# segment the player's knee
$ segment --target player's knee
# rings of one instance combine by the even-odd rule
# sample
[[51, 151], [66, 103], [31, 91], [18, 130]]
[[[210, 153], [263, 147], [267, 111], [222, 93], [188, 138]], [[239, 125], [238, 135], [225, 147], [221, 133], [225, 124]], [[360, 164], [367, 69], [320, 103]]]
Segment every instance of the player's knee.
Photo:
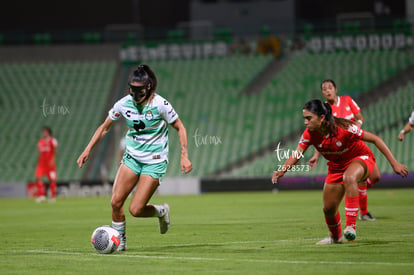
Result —
[[143, 213], [145, 206], [146, 205], [134, 205], [131, 203], [129, 207], [129, 211], [132, 216], [137, 217], [141, 217]]
[[345, 188], [347, 188], [347, 186], [350, 186], [355, 184], [356, 186], [358, 181], [358, 180], [356, 176], [352, 174], [350, 174], [344, 173], [343, 178], [343, 183]]
[[111, 200], [111, 203], [112, 209], [116, 211], [117, 210], [121, 209], [123, 205], [123, 201], [119, 200], [116, 196], [113, 196]]

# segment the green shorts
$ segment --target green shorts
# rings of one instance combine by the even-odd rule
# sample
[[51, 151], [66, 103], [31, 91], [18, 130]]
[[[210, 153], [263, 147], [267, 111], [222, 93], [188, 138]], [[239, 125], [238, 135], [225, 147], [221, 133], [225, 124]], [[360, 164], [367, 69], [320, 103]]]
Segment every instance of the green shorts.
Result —
[[163, 177], [165, 174], [167, 170], [167, 161], [165, 161], [158, 163], [150, 164], [142, 163], [136, 160], [131, 156], [129, 154], [125, 153], [121, 162], [121, 164], [125, 165], [138, 175], [138, 176], [143, 174], [148, 175], [155, 179], [159, 179]]

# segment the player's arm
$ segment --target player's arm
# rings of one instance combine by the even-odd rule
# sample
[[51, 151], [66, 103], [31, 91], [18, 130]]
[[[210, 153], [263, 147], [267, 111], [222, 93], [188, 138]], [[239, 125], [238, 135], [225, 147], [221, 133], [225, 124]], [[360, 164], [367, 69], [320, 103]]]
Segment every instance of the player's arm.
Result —
[[395, 173], [396, 173], [404, 177], [408, 175], [408, 171], [407, 167], [397, 161], [388, 147], [382, 139], [374, 134], [366, 131], [365, 130], [362, 140], [374, 144], [379, 150], [385, 156], [392, 167]]
[[302, 155], [305, 153], [306, 149], [301, 148], [299, 145], [298, 146], [296, 149], [297, 154], [292, 154], [285, 162], [280, 168], [278, 171], [275, 171], [273, 172], [272, 181], [273, 184], [277, 183], [278, 179], [284, 175], [289, 169], [291, 167], [296, 164], [299, 160], [298, 155]]
[[410, 132], [414, 127], [414, 125], [412, 125], [409, 123], [408, 122], [400, 132], [398, 136], [398, 140], [402, 141], [404, 140], [404, 136], [405, 134]]
[[311, 169], [313, 169], [317, 167], [318, 161], [320, 155], [319, 151], [318, 151], [315, 149], [314, 155], [309, 159], [307, 163], [309, 164]]
[[56, 146], [53, 150], [51, 159], [50, 163], [50, 167], [53, 167], [56, 163], [57, 153], [57, 149]]
[[109, 115], [104, 122], [98, 127], [87, 146], [79, 157], [77, 161], [78, 166], [81, 168], [84, 163], [88, 160], [90, 152], [91, 152], [95, 145], [99, 143], [102, 138], [106, 135], [112, 125], [114, 121], [109, 118]]
[[192, 168], [193, 168], [191, 163], [188, 157], [187, 140], [187, 133], [185, 128], [182, 122], [178, 117], [174, 122], [171, 123], [171, 126], [176, 129], [179, 137], [179, 139], [181, 150], [181, 169], [183, 173], [187, 173], [191, 172]]
[[361, 128], [364, 121], [364, 118], [361, 112], [357, 112], [359, 113], [354, 114], [355, 119], [357, 123], [357, 126]]

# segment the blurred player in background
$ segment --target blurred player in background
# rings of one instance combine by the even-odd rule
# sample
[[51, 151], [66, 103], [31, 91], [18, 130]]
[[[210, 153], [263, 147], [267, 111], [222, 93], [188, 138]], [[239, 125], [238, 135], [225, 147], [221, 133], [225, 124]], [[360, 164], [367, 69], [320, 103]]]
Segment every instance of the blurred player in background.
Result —
[[42, 176], [47, 176], [49, 183], [50, 195], [49, 202], [55, 202], [56, 198], [56, 180], [57, 178], [56, 169], [57, 141], [52, 135], [52, 131], [50, 127], [44, 126], [42, 129], [42, 137], [37, 144], [37, 148], [39, 152], [39, 156], [38, 161], [35, 172], [36, 184], [37, 191], [36, 196], [36, 202], [40, 203], [46, 200], [46, 190], [45, 185], [42, 181]]
[[130, 130], [126, 133], [126, 150], [115, 179], [111, 201], [112, 211], [112, 227], [120, 232], [120, 244], [117, 251], [126, 251], [126, 226], [123, 206], [128, 196], [137, 184], [137, 188], [129, 206], [129, 211], [133, 217], [158, 217], [160, 233], [164, 234], [168, 231], [170, 223], [169, 208], [168, 204], [156, 205], [149, 205], [148, 202], [159, 185], [161, 179], [166, 173], [168, 158], [168, 123], [177, 130], [181, 147], [181, 169], [183, 173], [189, 173], [192, 169], [192, 165], [188, 157], [187, 146], [187, 134], [184, 126], [170, 103], [155, 92], [157, 85], [157, 80], [155, 75], [148, 65], [141, 65], [129, 76], [129, 94], [118, 101], [109, 112], [108, 116], [101, 126], [99, 126], [83, 153], [79, 157], [77, 161], [79, 168], [88, 160], [90, 152], [109, 130], [113, 123], [123, 115]]
[[410, 132], [414, 127], [414, 111], [413, 111], [410, 116], [408, 122], [400, 132], [398, 136], [398, 140], [400, 141], [404, 141], [404, 136], [405, 134]]
[[[356, 221], [358, 213], [359, 198], [358, 189], [358, 182], [364, 181], [373, 172], [375, 165], [375, 158], [372, 152], [363, 141], [373, 143], [389, 161], [395, 173], [404, 176], [408, 176], [408, 169], [396, 160], [387, 146], [381, 138], [358, 127], [354, 122], [341, 118], [334, 117], [330, 105], [316, 99], [306, 103], [302, 111], [306, 127], [295, 153], [284, 164], [281, 170], [273, 173], [272, 182], [276, 183], [278, 179], [284, 175], [286, 171], [298, 162], [298, 155], [302, 155], [311, 144], [328, 160], [328, 171], [323, 190], [323, 196], [325, 220], [331, 235], [317, 243], [321, 245], [343, 243], [344, 237], [350, 241], [356, 239]], [[346, 226], [342, 234], [340, 215], [337, 209], [345, 195], [345, 202]]]
[[[327, 102], [331, 107], [333, 116], [350, 120], [355, 121], [357, 126], [361, 128], [364, 120], [360, 108], [354, 100], [349, 96], [337, 96], [337, 89], [336, 84], [332, 79], [327, 79], [321, 82], [321, 91]], [[376, 219], [368, 210], [367, 188], [371, 187], [379, 181], [381, 176], [378, 166], [376, 164], [374, 170], [366, 181], [361, 182], [358, 186], [359, 196], [360, 214], [359, 219], [365, 221], [376, 221]], [[312, 168], [316, 168], [319, 157], [319, 152], [315, 150], [314, 154], [308, 162]]]

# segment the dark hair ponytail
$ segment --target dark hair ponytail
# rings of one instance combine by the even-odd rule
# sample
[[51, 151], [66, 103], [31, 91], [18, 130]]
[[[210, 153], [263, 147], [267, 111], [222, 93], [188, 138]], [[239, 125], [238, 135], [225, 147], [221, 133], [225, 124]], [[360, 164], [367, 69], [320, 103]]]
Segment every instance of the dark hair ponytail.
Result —
[[330, 104], [326, 102], [322, 102], [322, 101], [318, 99], [314, 99], [309, 101], [304, 105], [303, 109], [304, 109], [320, 117], [323, 115], [325, 116], [324, 128], [325, 126], [329, 132], [330, 133], [335, 134], [336, 132], [335, 128], [338, 126], [342, 128], [346, 128], [350, 125], [355, 124], [355, 122], [342, 118], [338, 118], [333, 116], [332, 111]]
[[129, 83], [134, 82], [138, 82], [142, 83], [146, 86], [150, 83], [150, 87], [149, 91], [152, 93], [156, 91], [157, 83], [157, 79], [155, 74], [149, 66], [145, 64], [140, 64], [137, 69], [133, 71], [129, 78]]

